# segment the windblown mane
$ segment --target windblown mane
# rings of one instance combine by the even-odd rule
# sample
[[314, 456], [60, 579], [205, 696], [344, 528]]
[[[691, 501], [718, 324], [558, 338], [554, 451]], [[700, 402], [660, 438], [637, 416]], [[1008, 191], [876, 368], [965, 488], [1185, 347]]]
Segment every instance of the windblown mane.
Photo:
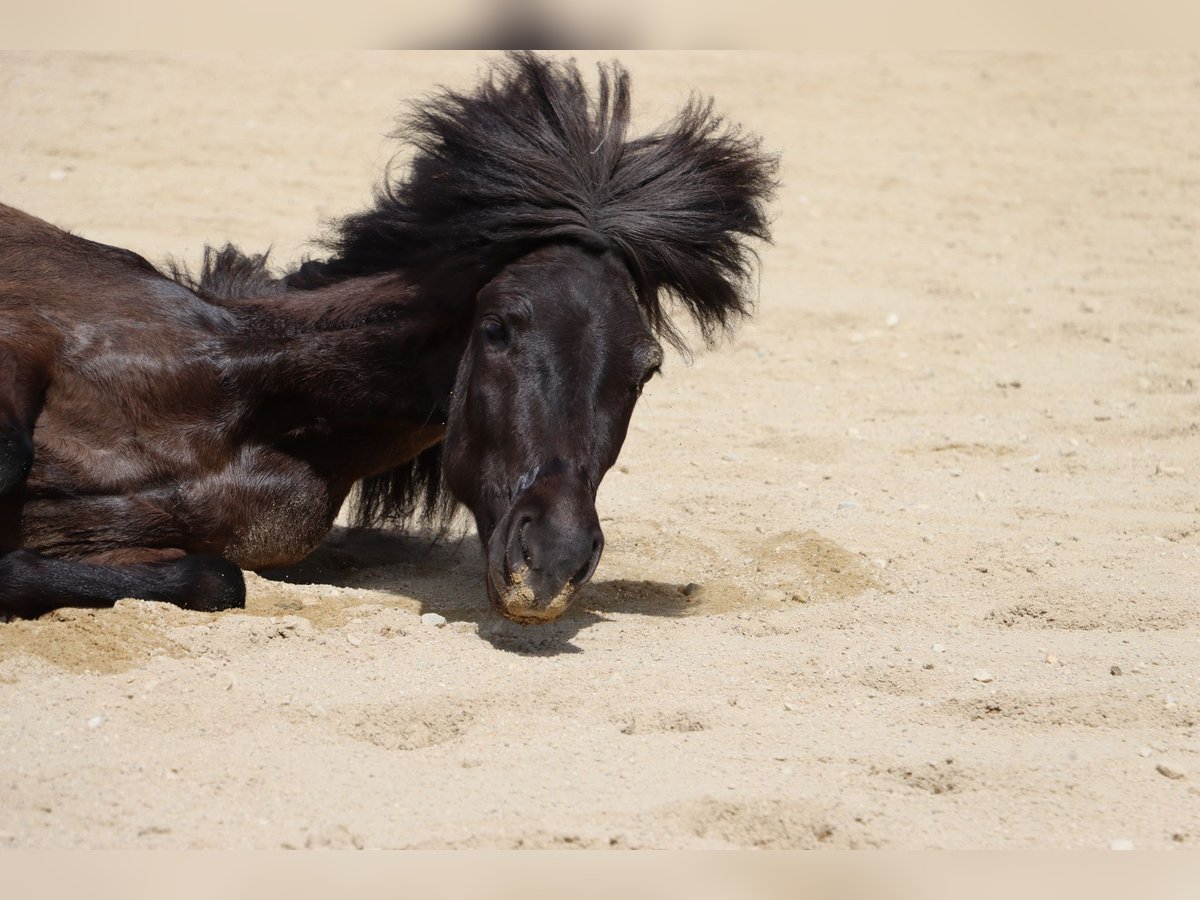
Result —
[[412, 161], [399, 177], [385, 180], [371, 209], [343, 220], [328, 243], [334, 259], [292, 279], [295, 286], [403, 268], [416, 283], [441, 291], [449, 302], [471, 302], [475, 291], [511, 260], [541, 243], [566, 239], [613, 247], [629, 266], [637, 297], [654, 329], [678, 344], [664, 301], [669, 296], [681, 302], [709, 341], [751, 310], [750, 284], [756, 257], [747, 239], [770, 240], [766, 206], [775, 189], [776, 158], [764, 153], [757, 138], [743, 134], [714, 113], [712, 101], [693, 97], [671, 122], [649, 135], [630, 139], [630, 76], [618, 62], [600, 66], [597, 93], [591, 96], [574, 61], [556, 62], [525, 52], [509, 54], [471, 94], [446, 89], [415, 105], [395, 135], [413, 148]]

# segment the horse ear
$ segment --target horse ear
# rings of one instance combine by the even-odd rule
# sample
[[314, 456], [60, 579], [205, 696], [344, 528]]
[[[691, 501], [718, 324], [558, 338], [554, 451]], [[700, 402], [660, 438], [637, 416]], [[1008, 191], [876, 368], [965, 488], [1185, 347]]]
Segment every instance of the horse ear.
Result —
[[675, 335], [661, 302], [664, 294], [680, 302], [699, 325], [706, 343], [750, 313], [753, 307], [751, 288], [758, 259], [752, 241], [771, 242], [767, 208], [777, 189], [778, 157], [763, 150], [761, 139], [727, 123], [714, 112], [713, 100], [693, 97], [671, 122], [652, 134], [627, 142], [616, 178], [620, 197], [604, 230], [621, 248], [633, 272], [640, 299], [657, 326], [669, 335]]

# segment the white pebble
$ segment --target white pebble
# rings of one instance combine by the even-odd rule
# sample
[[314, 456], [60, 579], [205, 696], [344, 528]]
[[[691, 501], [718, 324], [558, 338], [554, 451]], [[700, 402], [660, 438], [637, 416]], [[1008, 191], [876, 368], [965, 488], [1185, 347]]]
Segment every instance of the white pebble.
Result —
[[1153, 749], [1148, 746], [1142, 746], [1138, 751], [1139, 755], [1144, 758], [1149, 758], [1153, 753]]
[[934, 643], [932, 648], [935, 653], [944, 653], [946, 649], [945, 645], [940, 643]]
[[1124, 838], [1117, 839], [1113, 839], [1110, 843], [1110, 849], [1116, 851], [1129, 851], [1134, 849], [1134, 844], [1132, 840]]
[[103, 725], [106, 720], [103, 715], [97, 715], [87, 720], [87, 726], [92, 729], [95, 729]]
[[53, 181], [63, 181], [67, 176], [67, 172], [63, 169], [60, 168], [49, 171], [48, 178]]
[[352, 646], [357, 647], [361, 645], [362, 641], [361, 637], [356, 636], [352, 635], [347, 635], [346, 638], [347, 642]]
[[420, 617], [422, 624], [435, 627], [442, 627], [446, 625], [447, 621], [445, 617], [437, 613], [423, 613]]
[[892, 328], [896, 327], [900, 322], [900, 318], [898, 314], [894, 312], [888, 314], [885, 320], [886, 327]]
[[993, 676], [987, 669], [978, 669], [974, 671], [973, 676], [974, 680], [983, 683], [989, 683], [993, 681]]

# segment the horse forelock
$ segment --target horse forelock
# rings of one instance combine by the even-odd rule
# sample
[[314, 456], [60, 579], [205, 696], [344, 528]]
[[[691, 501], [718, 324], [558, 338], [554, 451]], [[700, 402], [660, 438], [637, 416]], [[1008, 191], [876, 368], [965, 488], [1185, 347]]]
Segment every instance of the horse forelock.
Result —
[[671, 122], [645, 136], [630, 138], [630, 74], [617, 62], [600, 65], [596, 89], [590, 92], [574, 61], [553, 61], [523, 51], [506, 56], [471, 93], [445, 89], [414, 105], [395, 135], [409, 146], [408, 164], [394, 167], [378, 190], [374, 207], [341, 221], [328, 244], [334, 255], [322, 275], [341, 278], [396, 269], [454, 302], [473, 302], [475, 291], [505, 265], [536, 246], [559, 241], [614, 248], [624, 259], [647, 317], [658, 333], [675, 338], [666, 303], [672, 297], [696, 320], [706, 340], [750, 312], [752, 276], [757, 259], [751, 241], [770, 239], [767, 205], [776, 187], [777, 158], [762, 151], [760, 140], [723, 121], [710, 101], [693, 97]]

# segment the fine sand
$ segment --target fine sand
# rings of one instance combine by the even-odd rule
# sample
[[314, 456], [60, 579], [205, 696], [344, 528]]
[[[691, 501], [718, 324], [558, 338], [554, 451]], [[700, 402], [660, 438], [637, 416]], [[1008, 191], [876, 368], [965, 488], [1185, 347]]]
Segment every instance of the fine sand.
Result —
[[[697, 87], [784, 156], [775, 245], [764, 250], [758, 316], [722, 347], [669, 361], [640, 404], [623, 453], [598, 497], [608, 546], [594, 583], [560, 623], [524, 628], [499, 619], [486, 604], [476, 541], [469, 530], [436, 543], [418, 535], [337, 531], [315, 556], [281, 580], [250, 575], [247, 611], [210, 616], [137, 601], [0, 625], [0, 847], [1194, 847], [1200, 844], [1200, 138], [1200, 59], [1180, 56], [842, 56], [628, 53], [639, 121], [654, 125]], [[309, 251], [323, 219], [360, 208], [393, 149], [384, 137], [403, 101], [440, 83], [471, 85], [483, 54], [250, 55], [0, 56], [0, 199], [95, 239], [195, 263], [205, 242], [233, 241], [288, 262]], [[425, 611], [446, 617], [444, 628], [421, 623]]]

